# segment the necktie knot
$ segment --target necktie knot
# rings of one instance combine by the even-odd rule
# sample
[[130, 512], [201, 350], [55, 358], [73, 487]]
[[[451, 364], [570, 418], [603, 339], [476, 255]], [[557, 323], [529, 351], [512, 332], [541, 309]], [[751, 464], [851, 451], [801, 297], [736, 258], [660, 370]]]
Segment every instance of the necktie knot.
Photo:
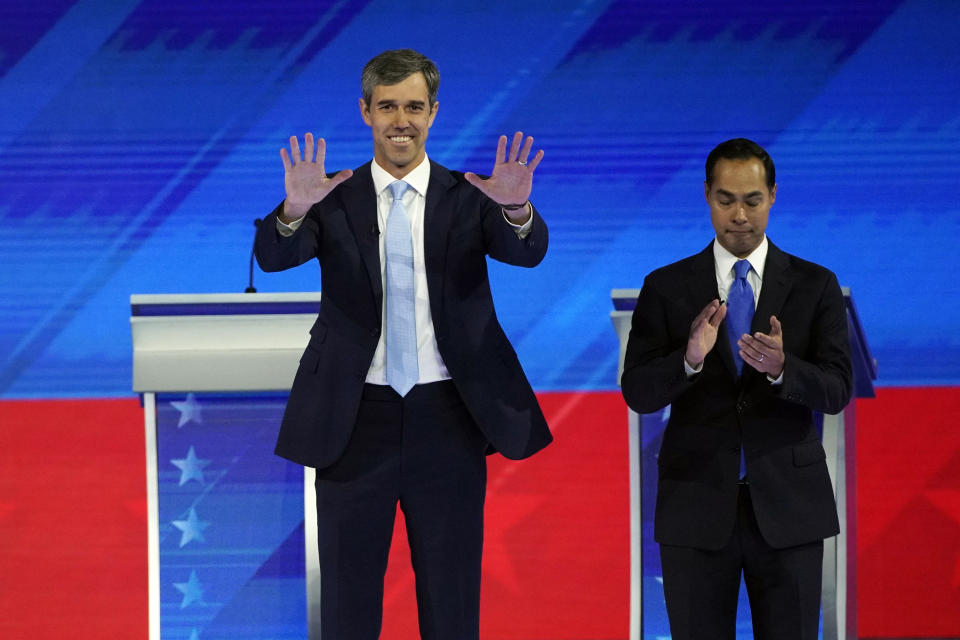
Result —
[[394, 203], [395, 202], [399, 201], [403, 196], [409, 187], [409, 184], [402, 180], [398, 180], [393, 182], [389, 185], [392, 195]]
[[736, 262], [734, 266], [735, 273], [737, 280], [744, 279], [751, 268], [751, 265], [749, 261], [745, 259], [741, 259]]

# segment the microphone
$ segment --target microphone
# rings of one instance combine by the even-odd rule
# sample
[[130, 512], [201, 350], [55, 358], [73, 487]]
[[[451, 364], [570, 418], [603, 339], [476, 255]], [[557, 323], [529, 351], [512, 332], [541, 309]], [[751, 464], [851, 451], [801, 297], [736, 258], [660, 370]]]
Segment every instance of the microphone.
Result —
[[[249, 267], [248, 286], [245, 290], [245, 293], [256, 293], [257, 291], [254, 285], [254, 267], [253, 269], [254, 261], [254, 250], [256, 237], [254, 239], [254, 244], [251, 249], [249, 260]], [[254, 222], [255, 229], [259, 229], [260, 224], [262, 223], [262, 219], [256, 218]]]

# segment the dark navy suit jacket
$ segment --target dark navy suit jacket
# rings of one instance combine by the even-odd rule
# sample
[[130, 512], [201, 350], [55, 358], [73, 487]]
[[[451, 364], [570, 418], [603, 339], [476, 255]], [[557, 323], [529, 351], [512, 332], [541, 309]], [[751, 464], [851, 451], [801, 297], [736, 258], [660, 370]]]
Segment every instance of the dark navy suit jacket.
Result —
[[705, 549], [721, 549], [733, 530], [737, 507], [740, 447], [744, 446], [751, 497], [760, 531], [769, 545], [781, 548], [824, 539], [839, 532], [835, 501], [813, 412], [836, 413], [845, 407], [851, 395], [852, 380], [845, 306], [835, 275], [829, 270], [781, 251], [771, 241], [751, 332], [770, 333], [770, 316], [775, 314], [782, 324], [786, 359], [782, 386], [771, 386], [765, 375], [745, 364], [738, 380], [725, 326], [720, 327], [716, 345], [705, 358], [702, 371], [689, 380], [685, 373], [683, 359], [693, 319], [718, 294], [712, 244], [698, 254], [652, 272], [646, 277], [634, 312], [621, 381], [622, 391], [629, 406], [639, 413], [650, 413], [672, 404], [658, 459], [659, 478], [654, 537], [661, 543]]
[[[276, 454], [309, 467], [324, 468], [338, 459], [346, 447], [355, 424], [364, 383], [380, 336], [383, 300], [377, 222], [377, 205], [369, 162], [312, 207], [294, 235], [285, 238], [275, 230], [279, 207], [260, 224], [255, 243], [256, 260], [264, 271], [283, 270], [316, 258], [321, 267], [322, 293], [319, 313], [293, 383], [276, 446]], [[540, 408], [513, 349], [497, 320], [487, 275], [486, 256], [513, 265], [533, 267], [544, 258], [548, 242], [547, 226], [535, 209], [532, 231], [522, 240], [503, 218], [500, 207], [464, 179], [463, 175], [432, 162], [426, 198], [424, 228], [424, 254], [431, 311], [439, 351], [468, 410], [492, 446], [508, 458], [519, 459], [532, 455], [552, 440]]]

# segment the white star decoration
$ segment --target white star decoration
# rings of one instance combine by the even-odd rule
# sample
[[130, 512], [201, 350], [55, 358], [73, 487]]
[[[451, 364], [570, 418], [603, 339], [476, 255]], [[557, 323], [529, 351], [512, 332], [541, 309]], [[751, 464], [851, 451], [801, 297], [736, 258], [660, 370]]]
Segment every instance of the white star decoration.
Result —
[[187, 422], [192, 421], [198, 424], [203, 424], [201, 409], [201, 405], [197, 402], [193, 393], [189, 393], [184, 401], [171, 401], [170, 404], [180, 412], [180, 416], [177, 427], [178, 429], [183, 427]]
[[183, 594], [183, 599], [179, 608], [183, 609], [194, 603], [201, 604], [205, 604], [203, 600], [203, 594], [204, 590], [200, 587], [200, 583], [196, 574], [195, 570], [191, 570], [189, 578], [186, 583], [174, 583], [175, 588]]
[[195, 509], [191, 507], [186, 520], [178, 520], [172, 521], [173, 526], [180, 530], [182, 534], [179, 546], [181, 548], [191, 541], [196, 540], [199, 542], [206, 542], [202, 532], [209, 526], [209, 521], [200, 521]]
[[203, 472], [203, 468], [210, 464], [210, 460], [204, 459], [199, 459], [196, 455], [194, 447], [190, 446], [186, 458], [180, 459], [171, 459], [170, 462], [181, 470], [179, 482], [179, 486], [182, 486], [191, 480], [197, 480], [201, 485], [205, 484]]

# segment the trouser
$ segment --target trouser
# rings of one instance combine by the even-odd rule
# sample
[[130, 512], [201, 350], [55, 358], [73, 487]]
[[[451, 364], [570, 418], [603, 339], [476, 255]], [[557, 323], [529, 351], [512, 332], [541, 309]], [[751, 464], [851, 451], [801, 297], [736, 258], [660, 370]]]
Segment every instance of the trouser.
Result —
[[822, 577], [823, 541], [780, 549], [770, 547], [763, 539], [755, 518], [748, 485], [742, 484], [739, 489], [737, 518], [731, 538], [725, 547], [716, 551], [666, 545], [661, 545], [664, 593], [673, 640], [734, 640], [736, 633], [736, 615], [741, 573], [745, 582], [750, 605], [754, 636], [758, 640], [817, 640]]
[[479, 608], [483, 515], [486, 481], [486, 440], [468, 412], [451, 380], [415, 386], [403, 399], [389, 387], [366, 384], [353, 435], [342, 457], [331, 466], [317, 471], [316, 483], [321, 584], [321, 631], [323, 640], [376, 640], [381, 630], [384, 577], [398, 503], [404, 513], [415, 578], [420, 633], [423, 640], [477, 640], [479, 635]]

